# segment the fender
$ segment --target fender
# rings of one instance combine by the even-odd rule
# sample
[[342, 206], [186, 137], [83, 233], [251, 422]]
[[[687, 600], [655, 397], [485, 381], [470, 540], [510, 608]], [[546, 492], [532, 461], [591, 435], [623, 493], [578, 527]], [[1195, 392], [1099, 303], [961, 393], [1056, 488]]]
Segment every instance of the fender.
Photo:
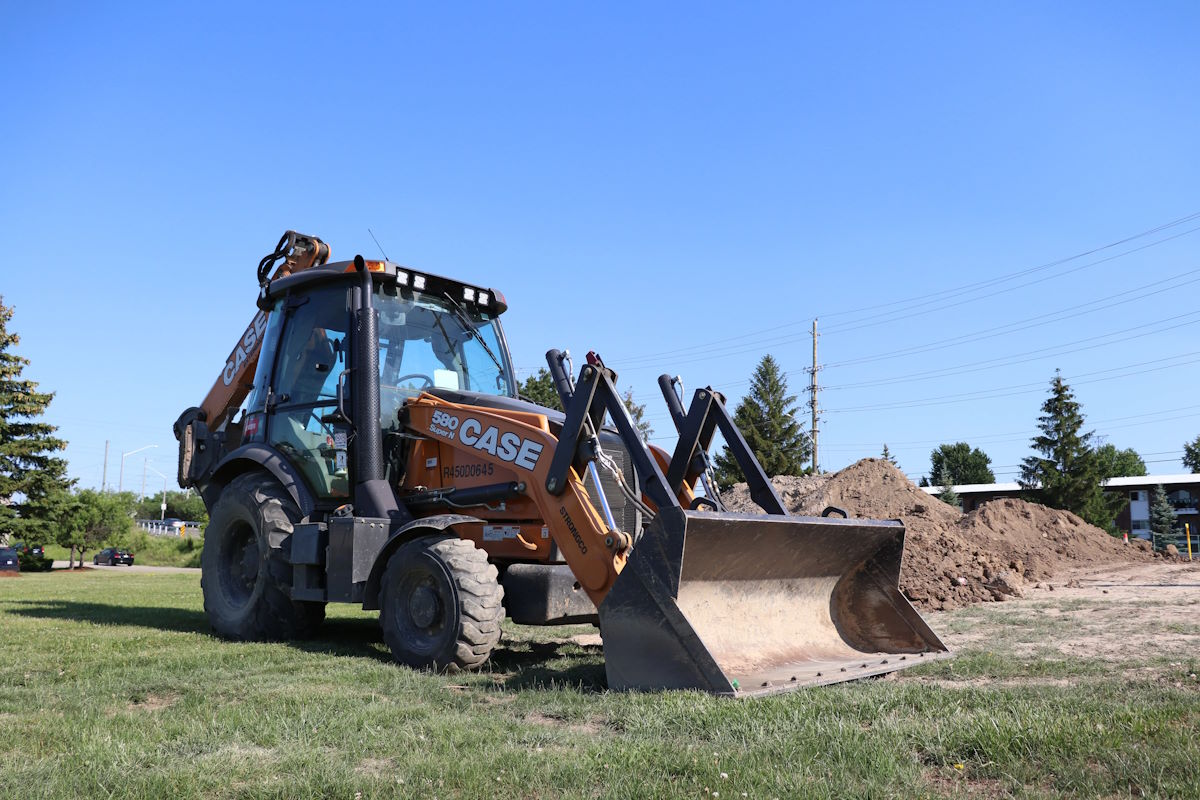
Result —
[[315, 500], [300, 474], [275, 448], [259, 443], [251, 443], [233, 450], [217, 465], [212, 477], [202, 493], [207, 508], [211, 508], [219, 496], [221, 490], [238, 475], [256, 468], [264, 469], [276, 478], [300, 509], [303, 518], [309, 518], [315, 509]]
[[365, 589], [363, 610], [378, 610], [380, 586], [384, 570], [389, 559], [400, 546], [430, 532], [440, 532], [456, 524], [473, 523], [484, 523], [484, 520], [472, 516], [453, 514], [444, 514], [417, 519], [397, 529], [390, 537], [376, 556]]

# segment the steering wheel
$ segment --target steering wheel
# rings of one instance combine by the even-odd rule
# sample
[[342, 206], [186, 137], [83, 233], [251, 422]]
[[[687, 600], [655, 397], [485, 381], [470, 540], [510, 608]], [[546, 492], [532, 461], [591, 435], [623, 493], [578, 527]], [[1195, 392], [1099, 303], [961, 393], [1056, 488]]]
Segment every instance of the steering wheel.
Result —
[[434, 386], [434, 380], [425, 374], [417, 373], [409, 373], [411, 374], [402, 375], [395, 379], [395, 385], [398, 389], [401, 384], [408, 379], [419, 378], [424, 382], [420, 389], [424, 389]]

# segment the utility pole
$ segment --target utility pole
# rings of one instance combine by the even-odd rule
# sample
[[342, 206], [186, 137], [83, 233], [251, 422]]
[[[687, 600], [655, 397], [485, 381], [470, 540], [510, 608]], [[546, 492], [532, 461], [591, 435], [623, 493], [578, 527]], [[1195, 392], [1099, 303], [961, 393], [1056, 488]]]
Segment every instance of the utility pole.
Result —
[[103, 493], [107, 491], [107, 466], [109, 451], [109, 440], [106, 440], [105, 445], [105, 451], [103, 468], [102, 473], [102, 481], [101, 492]]
[[144, 500], [145, 496], [145, 492], [146, 474], [148, 463], [148, 459], [144, 458], [143, 474], [142, 476], [141, 491], [139, 497], [139, 501]]
[[812, 328], [812, 366], [810, 370], [811, 380], [810, 388], [811, 428], [812, 460], [812, 471], [815, 475], [819, 471], [818, 441], [818, 381], [817, 374], [819, 370], [818, 361], [818, 344], [817, 319], [813, 319]]

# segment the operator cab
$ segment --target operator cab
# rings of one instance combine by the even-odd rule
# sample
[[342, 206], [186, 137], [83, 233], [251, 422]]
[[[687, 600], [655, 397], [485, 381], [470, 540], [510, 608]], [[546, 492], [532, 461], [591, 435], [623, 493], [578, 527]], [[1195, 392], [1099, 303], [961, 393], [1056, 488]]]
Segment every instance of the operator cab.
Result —
[[[252, 391], [246, 402], [243, 442], [264, 442], [278, 449], [299, 469], [319, 507], [344, 504], [352, 492], [347, 468], [350, 426], [344, 416], [351, 408], [354, 315], [359, 280], [352, 262], [336, 262], [272, 281], [259, 305], [270, 311]], [[406, 401], [425, 391], [465, 392], [500, 398], [517, 398], [517, 388], [499, 315], [508, 308], [499, 292], [434, 275], [417, 273], [386, 261], [371, 261], [373, 305], [378, 314], [379, 422], [385, 441], [400, 434], [398, 413]]]

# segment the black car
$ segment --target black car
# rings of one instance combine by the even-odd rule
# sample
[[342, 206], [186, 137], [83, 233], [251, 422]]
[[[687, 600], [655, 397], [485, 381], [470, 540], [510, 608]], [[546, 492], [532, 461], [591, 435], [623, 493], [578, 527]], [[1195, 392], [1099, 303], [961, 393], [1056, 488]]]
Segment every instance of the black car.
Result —
[[23, 542], [19, 541], [13, 543], [12, 548], [17, 550], [21, 555], [30, 556], [36, 558], [40, 558], [44, 557], [44, 548], [39, 545], [27, 545]]
[[19, 571], [20, 559], [17, 549], [12, 547], [0, 547], [0, 571]]
[[133, 566], [134, 562], [134, 554], [121, 548], [107, 548], [100, 551], [94, 556], [93, 561], [94, 565], [106, 564], [110, 566], [114, 566], [122, 564]]
[[18, 541], [11, 544], [11, 548], [17, 551], [22, 571], [50, 571], [53, 561], [45, 556], [44, 549], [41, 545], [29, 545], [22, 541]]

